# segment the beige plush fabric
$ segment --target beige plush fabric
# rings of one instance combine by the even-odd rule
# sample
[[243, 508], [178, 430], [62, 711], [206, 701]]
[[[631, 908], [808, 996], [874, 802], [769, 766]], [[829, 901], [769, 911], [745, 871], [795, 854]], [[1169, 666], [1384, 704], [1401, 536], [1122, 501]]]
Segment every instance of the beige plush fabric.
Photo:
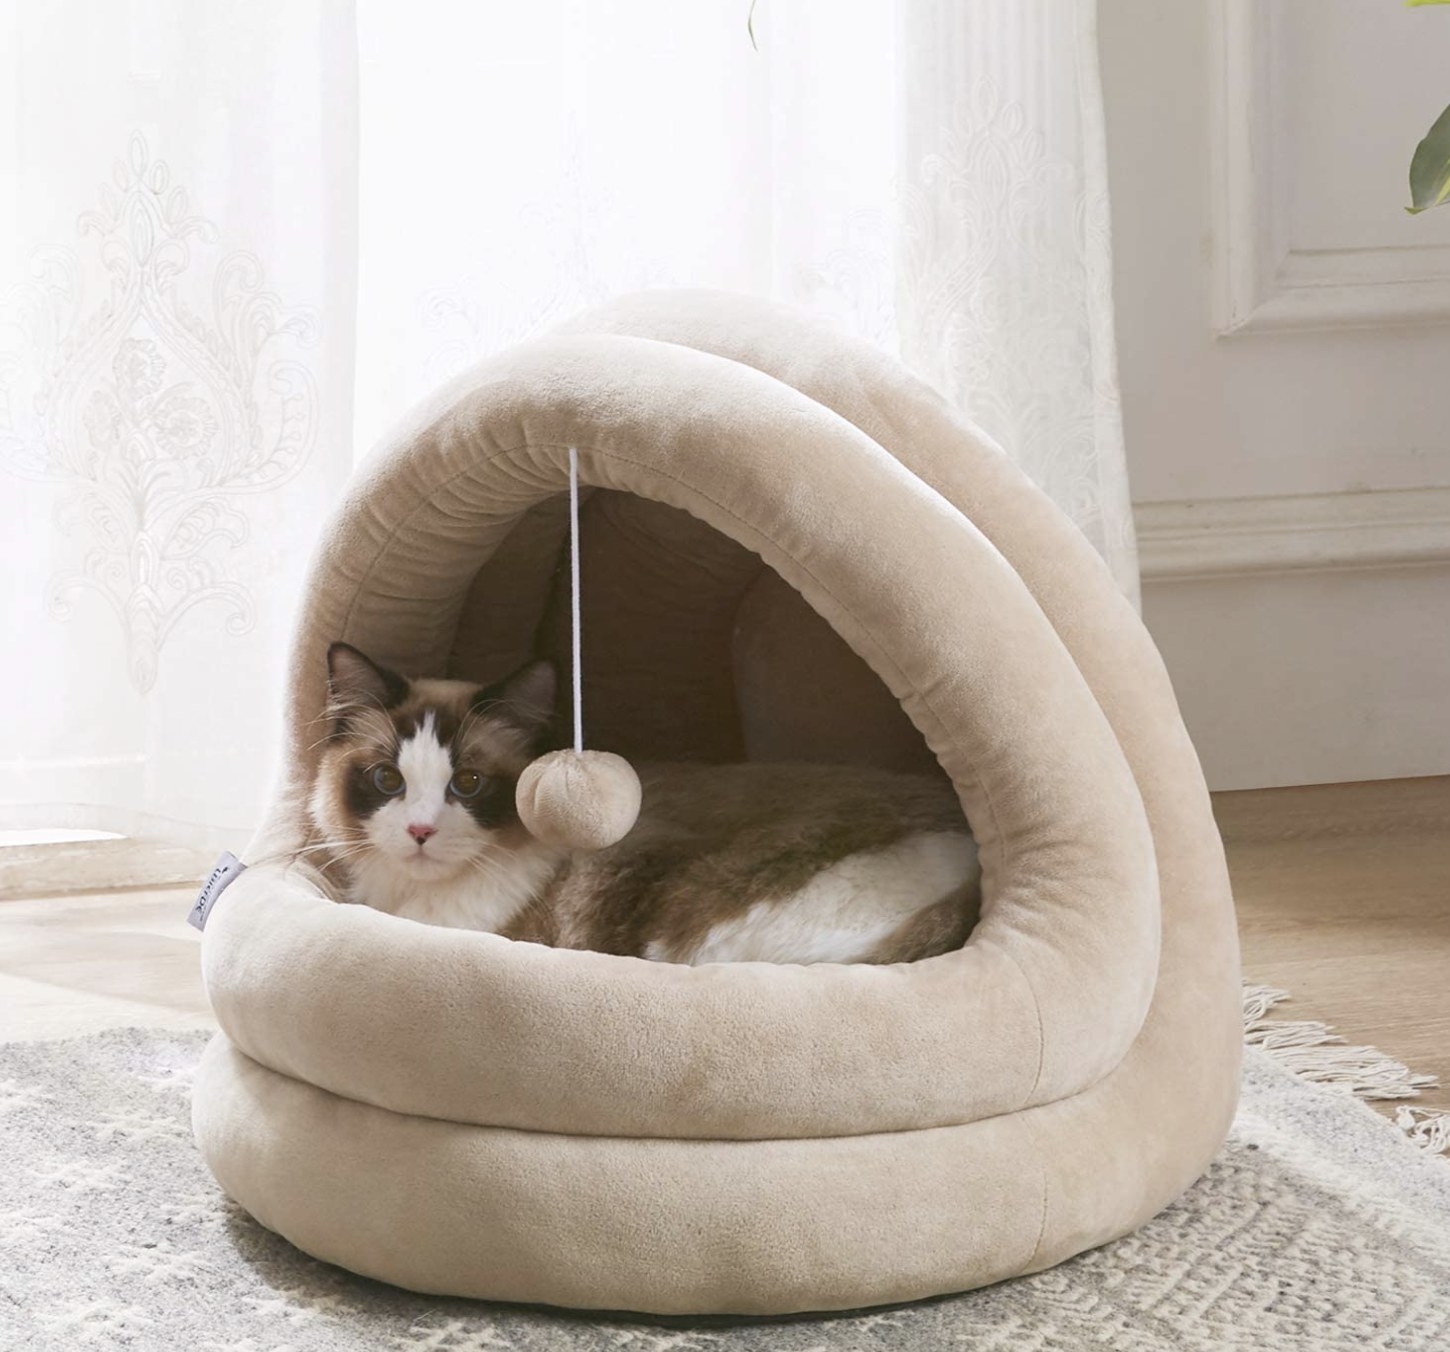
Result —
[[[861, 1306], [965, 1288], [1043, 1267], [1135, 1227], [1196, 1179], [1225, 1135], [1236, 1098], [1239, 1051], [1237, 950], [1226, 874], [1201, 775], [1152, 642], [1081, 535], [981, 435], [888, 359], [767, 303], [710, 293], [646, 293], [486, 363], [443, 390], [379, 455], [333, 523], [314, 568], [293, 658], [289, 773], [241, 876], [215, 908], [204, 942], [205, 979], [224, 1032], [206, 1055], [194, 1100], [197, 1138], [221, 1185], [259, 1219], [319, 1258], [423, 1291], [666, 1313], [768, 1313]], [[328, 900], [309, 869], [288, 859], [313, 763], [327, 642], [340, 637], [403, 669], [489, 677], [558, 642], [560, 513], [570, 445], [593, 492], [584, 512], [586, 712], [592, 745], [651, 758], [790, 758], [830, 739], [820, 706], [834, 706], [840, 738], [828, 757], [895, 765], [928, 749], [955, 784], [982, 850], [983, 919], [963, 951], [900, 967], [675, 967], [431, 928]], [[796, 595], [832, 629], [790, 622]]]

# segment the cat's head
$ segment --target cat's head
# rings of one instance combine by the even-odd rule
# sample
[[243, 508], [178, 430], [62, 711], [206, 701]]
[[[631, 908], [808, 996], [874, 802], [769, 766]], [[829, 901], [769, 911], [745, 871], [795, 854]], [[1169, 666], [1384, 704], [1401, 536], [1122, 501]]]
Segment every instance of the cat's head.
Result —
[[490, 688], [453, 680], [409, 679], [378, 664], [350, 645], [335, 642], [328, 650], [328, 729], [310, 809], [315, 827], [350, 869], [382, 864], [401, 878], [442, 882], [493, 854], [528, 840], [515, 811], [515, 784], [523, 768], [547, 748], [557, 689], [556, 669], [546, 660], [531, 663]]

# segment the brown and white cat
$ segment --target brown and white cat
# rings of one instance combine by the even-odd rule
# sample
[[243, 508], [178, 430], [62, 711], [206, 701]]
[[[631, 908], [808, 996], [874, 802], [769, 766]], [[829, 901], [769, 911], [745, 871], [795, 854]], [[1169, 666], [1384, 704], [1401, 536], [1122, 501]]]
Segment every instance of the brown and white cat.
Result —
[[329, 649], [329, 730], [310, 807], [316, 841], [347, 900], [424, 922], [497, 932], [514, 939], [688, 964], [727, 961], [888, 963], [913, 960], [961, 946], [977, 917], [980, 879], [975, 847], [950, 787], [938, 781], [852, 767], [779, 764], [639, 766], [644, 793], [640, 821], [623, 841], [599, 853], [573, 854], [543, 845], [522, 828], [514, 807], [515, 784], [524, 766], [548, 747], [558, 682], [551, 663], [533, 662], [495, 686], [402, 677], [340, 642]]

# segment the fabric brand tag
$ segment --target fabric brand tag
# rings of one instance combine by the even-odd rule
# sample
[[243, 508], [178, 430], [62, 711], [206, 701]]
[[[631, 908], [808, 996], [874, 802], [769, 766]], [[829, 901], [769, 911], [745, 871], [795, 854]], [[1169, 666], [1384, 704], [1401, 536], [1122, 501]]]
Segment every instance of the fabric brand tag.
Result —
[[189, 924], [199, 930], [204, 930], [209, 916], [221, 893], [248, 867], [229, 852], [224, 852], [203, 885], [187, 918]]

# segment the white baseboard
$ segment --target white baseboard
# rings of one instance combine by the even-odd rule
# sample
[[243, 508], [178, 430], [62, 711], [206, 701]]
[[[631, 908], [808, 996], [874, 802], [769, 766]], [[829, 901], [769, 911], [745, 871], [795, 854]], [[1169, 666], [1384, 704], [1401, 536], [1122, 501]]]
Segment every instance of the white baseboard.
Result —
[[1450, 488], [1140, 504], [1135, 511], [1144, 583], [1144, 614], [1171, 674], [1183, 713], [1213, 789], [1230, 789], [1450, 774]]
[[1412, 489], [1247, 498], [1137, 503], [1133, 509], [1144, 582], [1202, 579], [1249, 573], [1398, 567], [1450, 562], [1450, 488]]
[[215, 852], [153, 841], [122, 838], [34, 845], [13, 845], [0, 848], [0, 902], [81, 893], [99, 893], [131, 888], [198, 887], [215, 863]]

